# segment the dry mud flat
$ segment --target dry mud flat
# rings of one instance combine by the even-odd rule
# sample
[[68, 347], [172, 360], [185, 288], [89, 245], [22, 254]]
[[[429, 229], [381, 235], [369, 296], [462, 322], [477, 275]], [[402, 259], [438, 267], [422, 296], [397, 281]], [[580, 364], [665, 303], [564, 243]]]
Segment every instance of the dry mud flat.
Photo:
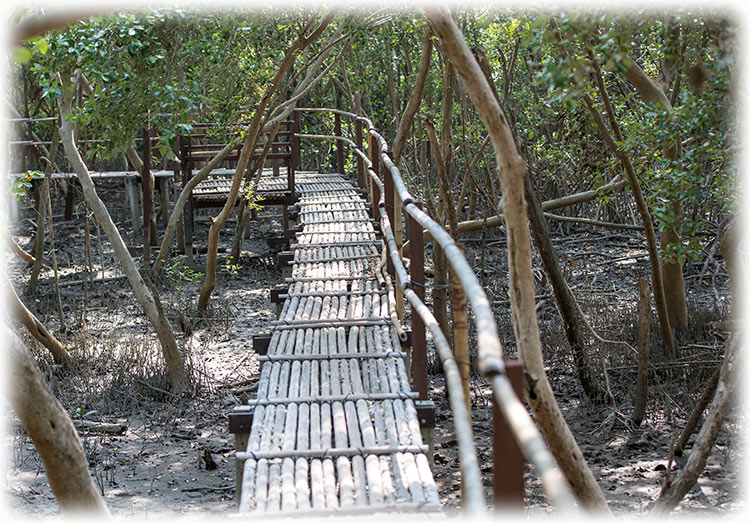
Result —
[[[71, 372], [62, 373], [42, 354], [42, 365], [58, 397], [72, 418], [89, 427], [79, 429], [93, 477], [113, 514], [124, 519], [153, 517], [218, 518], [234, 513], [234, 442], [227, 430], [227, 413], [245, 397], [252, 397], [259, 367], [251, 348], [252, 336], [267, 331], [267, 322], [275, 318], [275, 306], [269, 302], [269, 288], [283, 280], [262, 238], [279, 231], [276, 209], [265, 209], [251, 226], [253, 233], [240, 260], [225, 263], [214, 294], [212, 318], [196, 318], [192, 313], [200, 279], [187, 267], [174, 264], [171, 284], [161, 283], [162, 300], [185, 347], [196, 388], [193, 398], [174, 398], [165, 389], [158, 346], [124, 279], [115, 279], [104, 284], [63, 286], [61, 294], [67, 329], [65, 337], [77, 361]], [[677, 435], [718, 358], [725, 335], [710, 326], [726, 311], [726, 281], [709, 276], [700, 281], [688, 270], [691, 303], [700, 310], [703, 326], [685, 343], [679, 360], [695, 363], [656, 371], [648, 419], [640, 429], [627, 424], [635, 360], [624, 354], [610, 354], [607, 375], [615, 406], [590, 406], [578, 387], [550, 297], [540, 278], [540, 316], [550, 377], [565, 416], [616, 515], [642, 515], [658, 495], [665, 477], [671, 439]], [[569, 281], [594, 325], [616, 325], [611, 332], [599, 332], [607, 338], [632, 340], [635, 332], [635, 280], [647, 269], [637, 245], [643, 245], [635, 235], [577, 234], [557, 243], [566, 263]], [[743, 417], [736, 407], [726, 422], [698, 485], [690, 492], [675, 513], [706, 518], [736, 516], [747, 508], [740, 480], [744, 456]], [[5, 504], [17, 518], [58, 517], [59, 511], [34, 448], [8, 408], [6, 417]], [[435, 477], [447, 514], [460, 516], [460, 485], [456, 447], [442, 376], [431, 375], [431, 396], [436, 404]], [[498, 322], [507, 353], [514, 353], [502, 276], [505, 264], [502, 238], [489, 239], [484, 243], [468, 238], [467, 255], [477, 267], [483, 253], [488, 294], [498, 308]], [[56, 243], [61, 281], [80, 279], [86, 266], [82, 219], [56, 222]], [[491, 493], [491, 427], [489, 387], [478, 377], [472, 386], [475, 437], [486, 490]], [[42, 271], [38, 296], [22, 298], [56, 334], [59, 330], [51, 268]], [[117, 266], [106, 238], [100, 241], [93, 230], [94, 272], [118, 278]], [[528, 516], [539, 516], [550, 512], [537, 477], [526, 467]], [[22, 220], [10, 229], [21, 246], [30, 250], [34, 228], [28, 207]], [[8, 273], [20, 295], [27, 286], [28, 270], [9, 254], [5, 261]], [[208, 228], [206, 216], [197, 218], [196, 237], [198, 247]], [[121, 433], [101, 433], [104, 423], [124, 426]], [[232, 233], [224, 232], [221, 245], [228, 248]], [[619, 321], [612, 321], [612, 311], [620, 311]], [[195, 270], [200, 270], [201, 256], [197, 255]], [[110, 202], [122, 201], [112, 192]]]

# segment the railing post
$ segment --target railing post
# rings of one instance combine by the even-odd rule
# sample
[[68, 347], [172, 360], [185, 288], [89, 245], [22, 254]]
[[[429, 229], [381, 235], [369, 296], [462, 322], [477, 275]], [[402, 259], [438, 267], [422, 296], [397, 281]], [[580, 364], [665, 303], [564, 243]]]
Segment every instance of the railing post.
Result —
[[[366, 186], [364, 159], [361, 156], [357, 155], [357, 183], [360, 188], [365, 188]], [[363, 139], [362, 126], [362, 122], [358, 118], [355, 122], [355, 143], [358, 149], [362, 150]]]
[[[337, 169], [340, 174], [344, 174], [344, 145], [343, 141], [338, 140], [336, 141], [337, 163]], [[334, 136], [342, 136], [341, 125], [341, 121], [340, 114], [336, 113], [334, 115]]]
[[[254, 409], [249, 411], [245, 410], [242, 411], [236, 410], [229, 414], [229, 433], [234, 434], [235, 452], [246, 451], [253, 422], [254, 413]], [[235, 459], [235, 466], [236, 502], [238, 506], [241, 502], [242, 484], [242, 480], [244, 469], [244, 460]]]
[[[372, 169], [378, 177], [380, 176], [379, 167], [379, 159], [380, 147], [376, 138], [369, 132], [368, 144], [369, 148], [370, 160], [372, 163]], [[380, 220], [380, 215], [378, 203], [380, 196], [380, 191], [378, 185], [371, 180], [369, 181], [372, 209], [372, 217], [374, 221], [379, 222]]]
[[[176, 139], [177, 151], [178, 149], [180, 155], [179, 162], [175, 161], [172, 188], [175, 189], [178, 184], [178, 182], [181, 178], [181, 167], [185, 159], [183, 155], [184, 150], [183, 147], [183, 139], [182, 135], [178, 135]], [[177, 248], [180, 253], [184, 253], [185, 251], [183, 219], [179, 218], [177, 222], [176, 231]], [[176, 198], [178, 194], [172, 195]]]
[[[272, 173], [273, 177], [278, 177], [280, 173], [280, 160], [276, 158], [271, 159], [272, 169]], [[272, 145], [271, 149], [271, 153], [274, 154], [279, 152], [279, 149], [277, 145]]]
[[289, 204], [293, 204], [296, 200], [295, 189], [295, 174], [299, 167], [300, 163], [300, 146], [298, 134], [300, 130], [299, 119], [299, 113], [295, 110], [292, 114], [292, 123], [290, 141], [291, 139], [291, 154], [290, 169], [288, 175], [288, 188], [291, 198]]
[[[384, 185], [385, 196], [384, 196], [386, 212], [392, 229], [395, 229], [394, 204], [394, 185], [392, 175], [389, 169], [385, 168], [382, 177]], [[386, 265], [388, 273], [393, 277], [395, 276], [395, 268], [392, 260], [390, 256], [388, 256]]]
[[[411, 318], [411, 362], [412, 384], [413, 390], [419, 393], [419, 399], [424, 400], [428, 399], [427, 388], [427, 365], [425, 324], [418, 314], [412, 313]], [[423, 303], [425, 299], [424, 252], [424, 239], [422, 226], [412, 216], [407, 214], [407, 230], [409, 242], [410, 274], [410, 279], [413, 285], [413, 291]], [[421, 209], [421, 202], [415, 202], [414, 205]]]
[[[393, 227], [395, 240], [400, 252], [401, 252], [403, 244], [403, 220], [404, 212], [402, 202], [397, 192], [394, 199], [393, 213], [394, 219]], [[400, 285], [395, 288], [396, 310], [399, 320], [403, 325], [404, 319], [404, 295]]]
[[[183, 209], [184, 248], [188, 266], [193, 264], [193, 237], [194, 223], [193, 219], [194, 215], [194, 198], [193, 200], [192, 190], [187, 202]], [[181, 154], [183, 161], [183, 187], [189, 182], [192, 177], [192, 167], [191, 138], [190, 134], [187, 134], [182, 144], [183, 148]]]
[[[524, 468], [525, 460], [510, 428], [497, 405], [496, 398], [493, 397], [493, 496], [494, 504], [497, 509], [512, 510], [522, 509], [524, 505]], [[517, 396], [522, 399], [523, 375], [523, 363], [519, 360], [505, 360], [506, 373]]]

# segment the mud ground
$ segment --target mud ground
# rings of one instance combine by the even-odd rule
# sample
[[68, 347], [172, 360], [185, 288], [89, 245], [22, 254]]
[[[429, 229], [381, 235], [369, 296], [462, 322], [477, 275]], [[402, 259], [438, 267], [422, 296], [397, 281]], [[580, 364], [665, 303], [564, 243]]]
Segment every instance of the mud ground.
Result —
[[[196, 217], [196, 256], [192, 267], [179, 258], [168, 266], [166, 279], [155, 283], [188, 362], [196, 391], [191, 397], [176, 398], [169, 393], [153, 331], [137, 304], [102, 232], [89, 220], [91, 265], [86, 257], [85, 206], [79, 202], [72, 221], [62, 220], [62, 200], [55, 200], [55, 241], [65, 328], [63, 332], [54, 291], [54, 277], [48, 242], [37, 295], [28, 294], [29, 268], [6, 250], [6, 272], [22, 300], [67, 346], [75, 359], [72, 369], [63, 373], [19, 325], [14, 326], [34, 351], [57, 396], [73, 420], [124, 425], [122, 434], [79, 430], [93, 478], [113, 514], [122, 519], [168, 518], [213, 519], [234, 513], [234, 443], [227, 426], [227, 412], [252, 394], [260, 369], [251, 345], [252, 336], [265, 332], [267, 322], [275, 318], [275, 305], [269, 302], [269, 288], [283, 280], [264, 238], [280, 233], [280, 208], [265, 208], [251, 224], [240, 261], [220, 256], [221, 269], [209, 318], [198, 317], [194, 307], [200, 285], [209, 210]], [[646, 514], [663, 487], [671, 442], [680, 431], [709, 376], [719, 362], [727, 333], [721, 326], [730, 309], [725, 267], [719, 258], [687, 266], [691, 328], [679, 338], [678, 358], [669, 362], [660, 357], [656, 331], [652, 327], [652, 377], [647, 418], [639, 428], [630, 423], [635, 380], [635, 356], [621, 347], [591, 343], [590, 351], [613, 400], [609, 405], [592, 405], [580, 390], [549, 286], [538, 270], [538, 309], [549, 376], [565, 417], [615, 514], [635, 518]], [[638, 315], [636, 279], [649, 271], [643, 240], [636, 232], [553, 227], [552, 232], [570, 284], [590, 322], [601, 337], [636, 344]], [[744, 416], [738, 405], [730, 414], [698, 484], [683, 501], [674, 514], [702, 518], [731, 517], [743, 513], [747, 506], [741, 478], [744, 459]], [[36, 451], [8, 406], [5, 413], [4, 501], [10, 514], [20, 519], [58, 518], [60, 513]], [[505, 242], [501, 229], [462, 237], [469, 258], [479, 274], [494, 305], [505, 353], [514, 356], [505, 270]], [[430, 395], [436, 405], [434, 474], [447, 515], [460, 516], [460, 478], [455, 440], [442, 375], [430, 375]], [[489, 386], [478, 376], [472, 382], [474, 433], [489, 505], [492, 482], [491, 417]], [[126, 212], [123, 194], [116, 185], [101, 190], [115, 219], [130, 245], [139, 243]], [[21, 219], [10, 226], [10, 233], [25, 250], [30, 251], [37, 226], [30, 200], [21, 205]], [[551, 510], [532, 468], [527, 466], [526, 517], [548, 515]], [[229, 222], [222, 236], [221, 247], [230, 247], [234, 222]], [[102, 284], [90, 278], [112, 278]]]

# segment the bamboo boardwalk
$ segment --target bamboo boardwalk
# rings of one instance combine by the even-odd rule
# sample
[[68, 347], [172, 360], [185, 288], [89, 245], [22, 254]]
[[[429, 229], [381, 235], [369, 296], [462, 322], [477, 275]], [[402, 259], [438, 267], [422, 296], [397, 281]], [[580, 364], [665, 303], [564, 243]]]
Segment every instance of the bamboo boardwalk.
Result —
[[[230, 191], [232, 183], [232, 178], [235, 173], [235, 169], [213, 169], [210, 176], [197, 184], [192, 193], [197, 207], [218, 206], [223, 206]], [[284, 202], [288, 199], [290, 195], [288, 174], [273, 176], [273, 169], [265, 168], [259, 180], [255, 193], [268, 203], [273, 204]]]
[[391, 512], [441, 513], [441, 506], [420, 431], [420, 427], [396, 327], [391, 320], [389, 299], [382, 275], [382, 242], [377, 238], [366, 205], [349, 180], [339, 174], [307, 173], [298, 173], [295, 186], [302, 231], [297, 233], [297, 243], [291, 246], [294, 257], [288, 291], [278, 320], [272, 323], [268, 353], [258, 357], [262, 364], [257, 397], [237, 409], [254, 412], [245, 451], [238, 451], [237, 458], [245, 462], [241, 482], [240, 514], [267, 517], [274, 514], [289, 515], [365, 514]]

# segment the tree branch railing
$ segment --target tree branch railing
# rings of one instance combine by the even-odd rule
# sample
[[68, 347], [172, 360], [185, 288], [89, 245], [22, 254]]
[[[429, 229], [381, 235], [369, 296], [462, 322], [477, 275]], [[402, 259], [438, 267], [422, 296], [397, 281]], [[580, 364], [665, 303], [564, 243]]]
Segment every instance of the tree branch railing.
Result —
[[[454, 421], [463, 483], [464, 508], [471, 516], [485, 513], [483, 488], [472, 433], [471, 417], [466, 404], [457, 363], [453, 355], [449, 344], [432, 313], [417, 292], [422, 284], [412, 281], [401, 259], [391, 223], [403, 217], [392, 215], [396, 197], [401, 202], [400, 208], [407, 220], [413, 220], [441, 246], [468, 299], [473, 312], [477, 335], [479, 373], [491, 383], [494, 401], [511, 431], [525, 459], [534, 465], [549, 501], [561, 512], [570, 513], [576, 509], [570, 490], [532, 419], [511, 385], [502, 356], [502, 350], [491, 305], [476, 275], [456, 243], [448, 232], [421, 209], [418, 203], [408, 190], [398, 168], [390, 158], [388, 144], [375, 128], [371, 120], [343, 110], [324, 108], [296, 108], [297, 112], [324, 112], [333, 114], [337, 121], [343, 116], [352, 119], [356, 125], [356, 141], [361, 142], [361, 125], [366, 126], [370, 156], [362, 150], [362, 144], [340, 135], [297, 134], [298, 138], [335, 140], [349, 145], [358, 157], [358, 184], [365, 190], [369, 184], [374, 219], [379, 220], [389, 255], [389, 273], [396, 276], [398, 286], [412, 307], [412, 316], [418, 315], [432, 335], [436, 350], [443, 364]], [[371, 183], [367, 184], [363, 171], [368, 172]], [[340, 164], [344, 155], [338, 154]], [[338, 122], [335, 130], [341, 130]]]

